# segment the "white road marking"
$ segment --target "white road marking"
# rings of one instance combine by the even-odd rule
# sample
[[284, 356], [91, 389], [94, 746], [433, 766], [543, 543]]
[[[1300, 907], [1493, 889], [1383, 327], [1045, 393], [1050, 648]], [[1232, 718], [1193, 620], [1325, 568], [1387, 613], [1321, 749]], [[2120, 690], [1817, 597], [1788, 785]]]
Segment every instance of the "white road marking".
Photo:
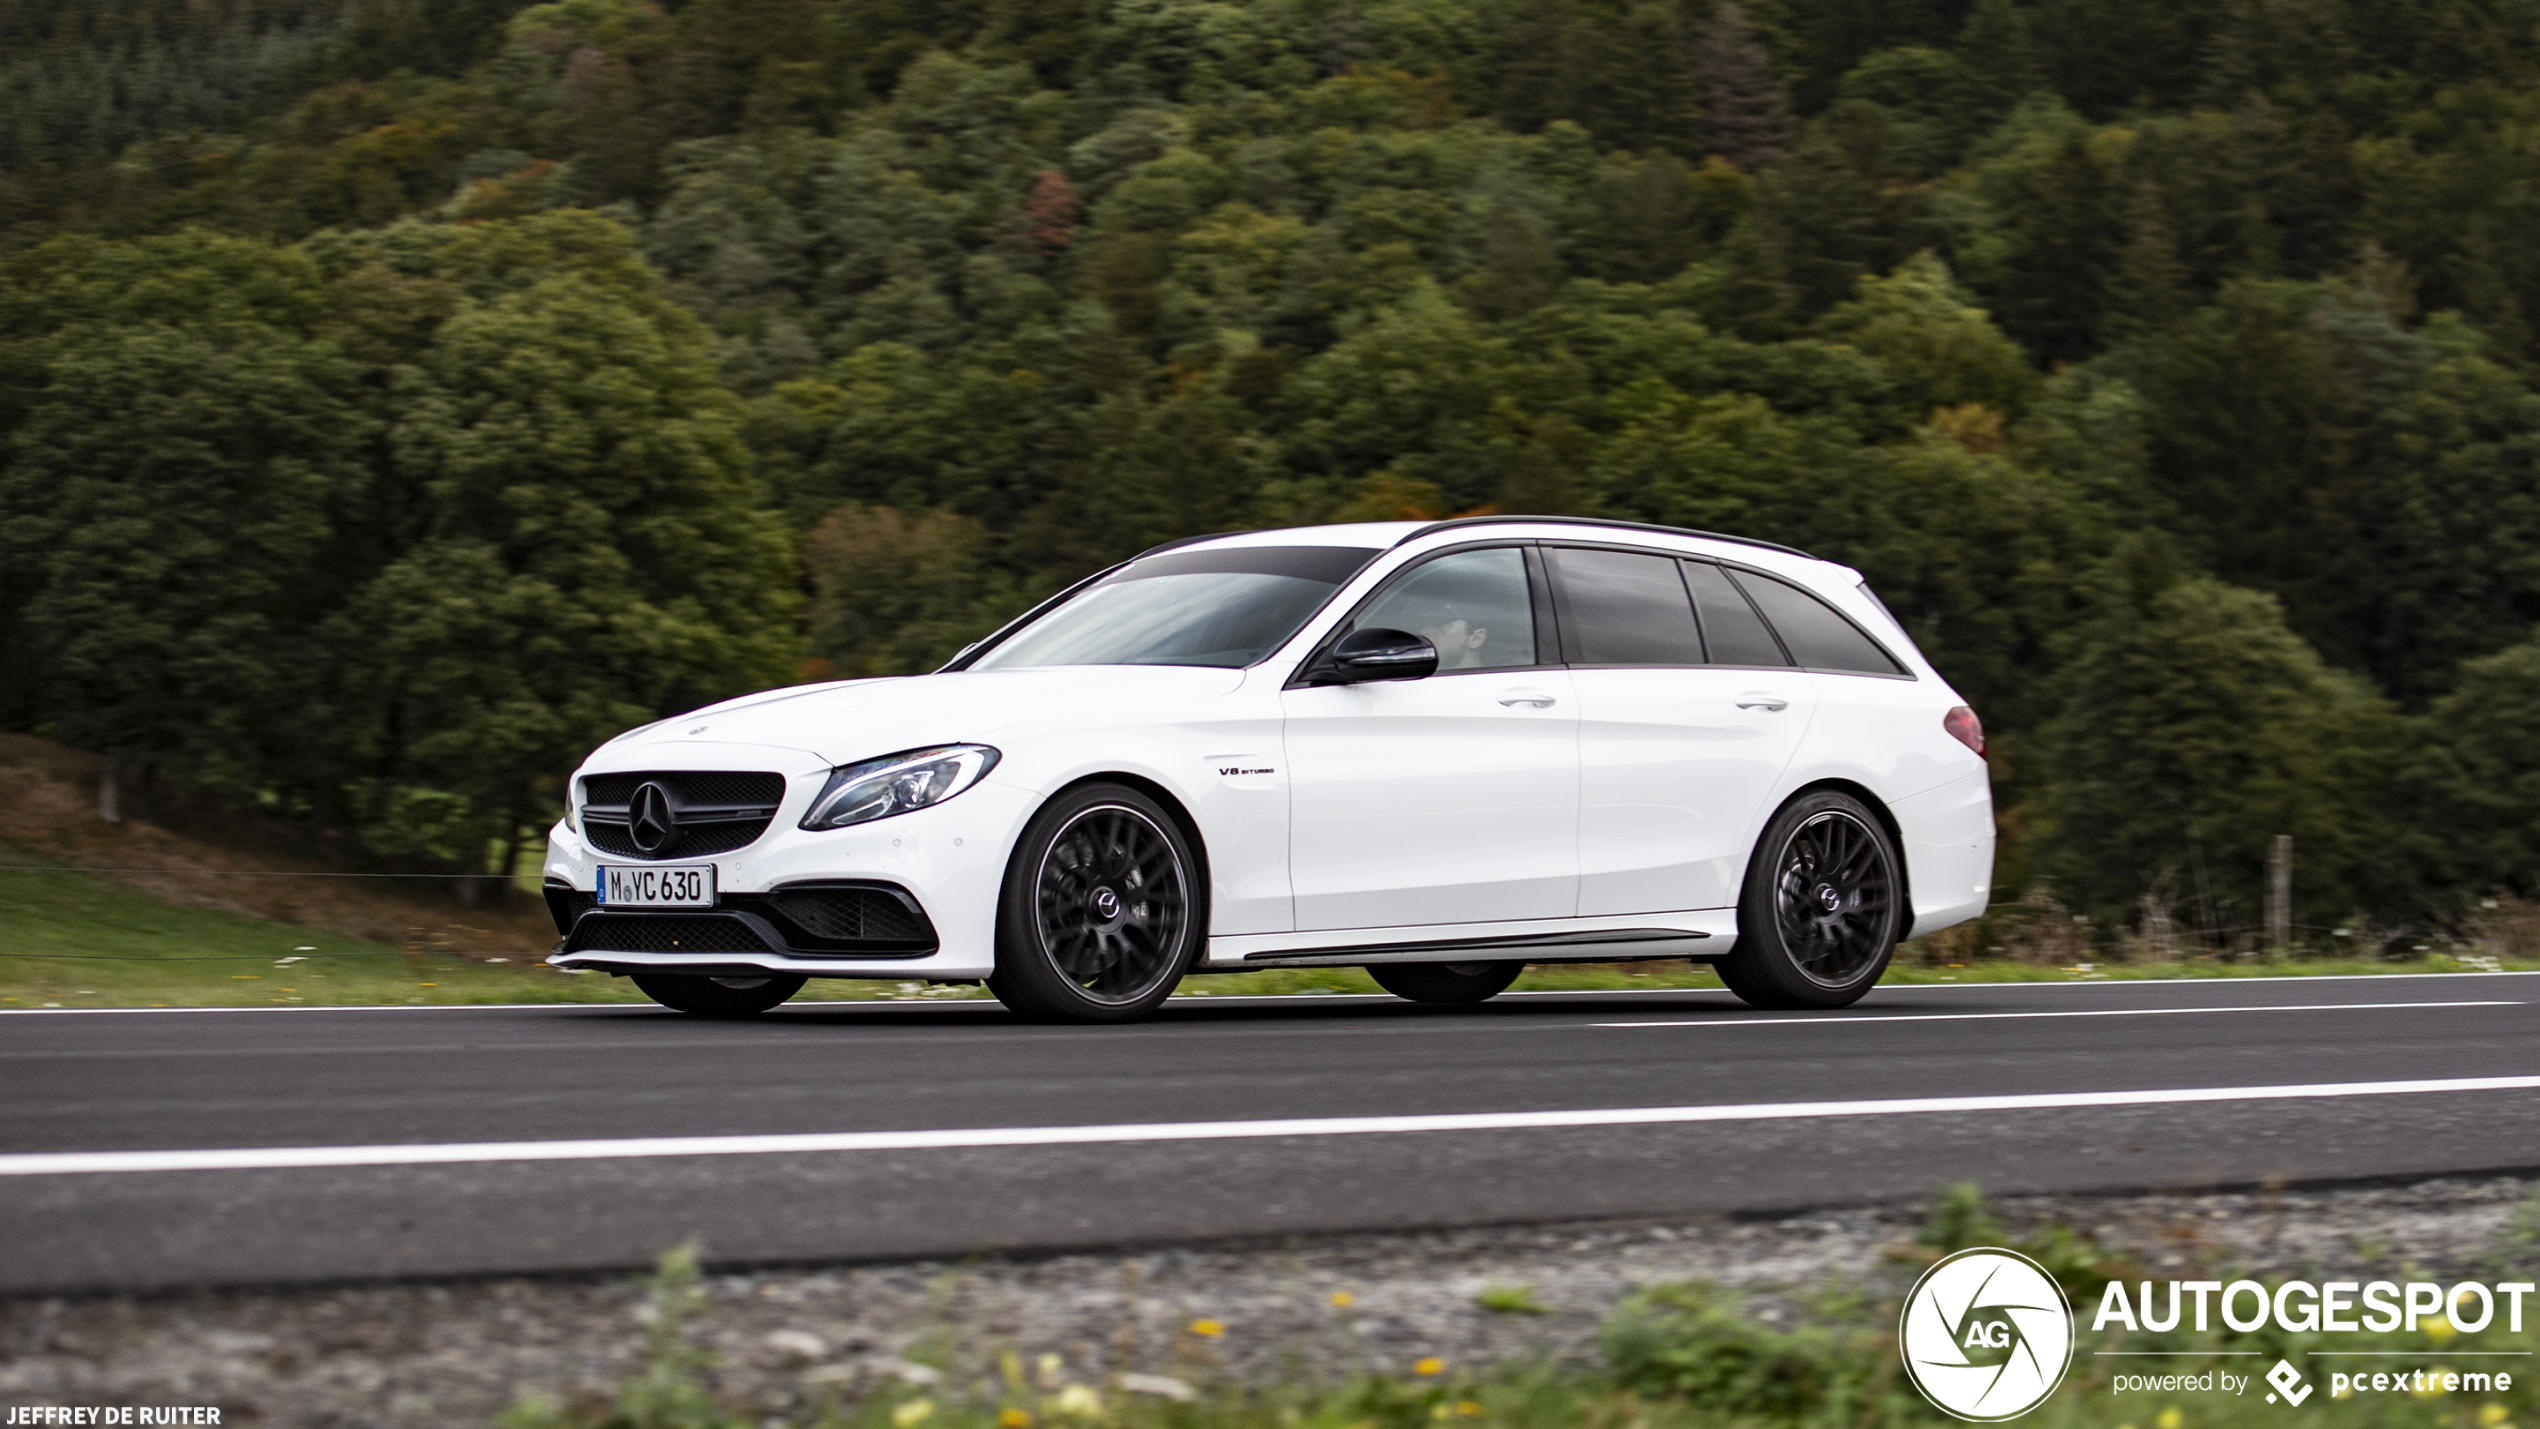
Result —
[[1943, 1014], [1862, 1014], [1821, 1017], [1775, 1017], [1601, 1022], [1587, 1025], [1602, 1028], [1782, 1026], [1825, 1024], [1864, 1025], [1942, 1020], [2002, 1020], [2052, 1018], [2160, 1016], [2208, 1013], [2290, 1012], [2523, 1006], [2519, 1001], [2412, 1001], [2408, 1002], [2348, 1004], [2272, 1005]]
[[544, 1161], [1105, 1144], [1460, 1131], [1548, 1129], [2279, 1100], [2540, 1089], [2540, 1075], [2480, 1078], [1850, 1101], [1141, 1124], [471, 1143], [45, 1153], [0, 1156], [0, 1176]]

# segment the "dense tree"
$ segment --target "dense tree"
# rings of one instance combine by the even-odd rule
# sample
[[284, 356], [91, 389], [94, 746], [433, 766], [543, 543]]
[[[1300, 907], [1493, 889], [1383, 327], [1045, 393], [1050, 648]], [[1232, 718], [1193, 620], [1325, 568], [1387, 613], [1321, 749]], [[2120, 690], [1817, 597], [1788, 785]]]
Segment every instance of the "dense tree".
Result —
[[[543, 808], [561, 766], [608, 728], [810, 669], [873, 674], [925, 668], [1029, 598], [1154, 542], [1209, 529], [1490, 510], [1572, 512], [1720, 527], [1857, 564], [1990, 724], [2014, 881], [2035, 861], [2115, 911], [2172, 868], [2200, 926], [2245, 915], [2251, 839], [2283, 831], [2383, 915], [2442, 908], [2513, 872], [2506, 807], [2445, 815], [2501, 753], [2416, 780], [2418, 825], [2487, 829], [2479, 846], [2402, 838], [2417, 887], [2373, 881], [2332, 827], [2379, 771], [2357, 731], [2509, 686], [2492, 657], [2540, 620], [2540, 252], [2516, 238], [2540, 221], [2540, 33], [2484, 0], [2197, 6], [2182, 0], [1385, 0], [997, 0], [557, 0], [0, 4], [0, 722], [162, 762], [410, 855], [466, 862]], [[2109, 552], [2159, 548], [2178, 566], [2155, 582]], [[2121, 805], [2126, 789], [2180, 789], [2182, 814]]]
[[2455, 689], [2432, 707], [2407, 772], [2416, 835], [2412, 842], [2426, 860], [2418, 887], [2466, 901], [2502, 890], [2526, 898], [2540, 897], [2540, 829], [2531, 816], [2540, 803], [2540, 640], [2528, 639], [2461, 665]]
[[856, 677], [921, 673], [936, 667], [1022, 610], [1025, 601], [994, 561], [996, 538], [982, 522], [941, 508], [908, 515], [894, 508], [849, 502], [832, 510], [807, 536], [802, 559], [814, 591], [808, 622], [814, 674]]
[[45, 390], [14, 434], [0, 489], [0, 560], [36, 577], [19, 618], [62, 738], [115, 757], [167, 765], [198, 784], [237, 794], [280, 780], [301, 789], [323, 788], [347, 774], [324, 735], [342, 708], [340, 653], [317, 640], [315, 616], [344, 598], [348, 576], [341, 519], [362, 500], [364, 418], [351, 392], [351, 365], [326, 345], [255, 327], [219, 335], [145, 322], [79, 329], [51, 352]]
[[2392, 906], [2398, 893], [2383, 791], [2402, 740], [2398, 717], [2359, 677], [2330, 669], [2287, 628], [2274, 599], [2176, 569], [2158, 541], [2137, 541], [2112, 559], [2096, 618], [2076, 631], [2063, 673], [2066, 701], [2052, 731], [2054, 778], [2041, 861], [2071, 904], [2105, 915], [2123, 915], [2146, 895], [2176, 899], [2179, 920], [2227, 948], [2257, 925], [2266, 857], [2275, 835], [2293, 836], [2302, 871], [2295, 890], [2297, 922], [2328, 926], [2361, 909]]
[[539, 817], [554, 799], [556, 775], [616, 729], [783, 679], [792, 671], [790, 552], [751, 472], [737, 401], [716, 384], [703, 325], [664, 299], [623, 232], [599, 219], [567, 215], [495, 229], [445, 230], [406, 258], [470, 290], [414, 367], [396, 373], [391, 464], [413, 501], [411, 544], [344, 607], [341, 639], [357, 639], [383, 760], [425, 783], [465, 796], [503, 836]]

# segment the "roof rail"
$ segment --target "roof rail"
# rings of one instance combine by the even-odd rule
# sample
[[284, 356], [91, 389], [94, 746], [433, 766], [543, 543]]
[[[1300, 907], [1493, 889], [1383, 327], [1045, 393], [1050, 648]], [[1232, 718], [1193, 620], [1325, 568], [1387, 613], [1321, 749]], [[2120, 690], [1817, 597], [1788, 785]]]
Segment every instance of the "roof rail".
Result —
[[1486, 515], [1452, 518], [1433, 522], [1409, 533], [1396, 542], [1397, 546], [1440, 531], [1481, 525], [1527, 523], [1571, 525], [1666, 534], [1722, 541], [1777, 551], [1809, 559], [1820, 559], [1799, 548], [1754, 538], [1649, 523], [1586, 517], [1562, 516]]

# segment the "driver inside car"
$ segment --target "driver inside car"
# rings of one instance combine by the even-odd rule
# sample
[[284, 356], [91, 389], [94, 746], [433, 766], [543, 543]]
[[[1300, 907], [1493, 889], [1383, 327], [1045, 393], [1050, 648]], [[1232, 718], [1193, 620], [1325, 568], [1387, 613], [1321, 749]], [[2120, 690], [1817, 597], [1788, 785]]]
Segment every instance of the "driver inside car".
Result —
[[1439, 672], [1529, 664], [1533, 661], [1531, 608], [1522, 555], [1504, 548], [1452, 554], [1425, 564], [1376, 601], [1356, 623], [1357, 628], [1386, 628], [1418, 632], [1436, 648]]

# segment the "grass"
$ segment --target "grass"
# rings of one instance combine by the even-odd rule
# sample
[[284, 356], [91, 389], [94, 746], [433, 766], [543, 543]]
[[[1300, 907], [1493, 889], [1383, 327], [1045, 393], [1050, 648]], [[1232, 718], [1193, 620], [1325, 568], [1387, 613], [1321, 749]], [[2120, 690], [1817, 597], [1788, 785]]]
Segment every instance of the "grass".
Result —
[[[617, 1003], [645, 1001], [629, 981], [597, 974], [572, 975], [545, 966], [541, 947], [499, 956], [454, 952], [425, 937], [400, 947], [214, 910], [172, 905], [94, 875], [49, 870], [0, 873], [0, 1009], [42, 1007], [413, 1005], [516, 1003]], [[2071, 969], [1991, 959], [1962, 965], [1927, 965], [1910, 943], [1884, 979], [1897, 985], [2197, 977], [2240, 978], [2471, 970], [2441, 952], [2408, 963], [2320, 959], [2222, 962], [2203, 957], [2165, 963], [2080, 965]], [[1616, 964], [1531, 967], [1514, 986], [1518, 990], [1717, 989], [1721, 982], [1701, 963]], [[1379, 994], [1381, 990], [1361, 968], [1308, 968], [1194, 976], [1182, 985], [1187, 995]], [[806, 1001], [984, 997], [984, 988], [899, 981], [815, 980], [801, 995]], [[33, 864], [36, 858], [0, 845], [0, 863]], [[2534, 964], [2507, 961], [2500, 967], [2528, 971]]]
[[[371, 1005], [531, 1002], [607, 1002], [641, 1000], [630, 984], [603, 976], [570, 976], [523, 955], [497, 962], [478, 955], [457, 956], [428, 946], [402, 948], [210, 909], [170, 905], [91, 874], [0, 872], [0, 1008], [69, 1007]], [[14, 853], [6, 862], [32, 862]]]
[[[2536, 1336], [2503, 1325], [2465, 1333], [2438, 1316], [2392, 1333], [2091, 1329], [2103, 1288], [2112, 1280], [2266, 1278], [2269, 1272], [2184, 1243], [2183, 1263], [2152, 1270], [2070, 1226], [2048, 1222], [2015, 1239], [1991, 1217], [1972, 1186], [1943, 1192], [1915, 1244], [1893, 1247], [1885, 1271], [1860, 1281], [1766, 1289], [1782, 1307], [1771, 1316], [1750, 1313], [1742, 1294], [1702, 1282], [1655, 1285], [1625, 1298], [1603, 1323], [1599, 1364], [1455, 1366], [1407, 1344], [1394, 1373], [1335, 1380], [1298, 1361], [1285, 1383], [1245, 1384], [1216, 1375], [1210, 1346], [1241, 1327], [1197, 1320], [1170, 1353], [1175, 1375], [1089, 1373], [1048, 1354], [1031, 1373], [1013, 1350], [938, 1324], [884, 1384], [856, 1401], [833, 1397], [795, 1415], [744, 1414], [720, 1397], [695, 1322], [714, 1313], [692, 1247], [665, 1255], [642, 1318], [649, 1338], [649, 1363], [611, 1396], [570, 1404], [527, 1397], [501, 1419], [504, 1429], [1179, 1429], [1431, 1429], [1442, 1423], [1486, 1429], [1940, 1429], [1951, 1424], [1900, 1373], [1896, 1328], [1903, 1285], [1940, 1255], [1972, 1245], [2012, 1245], [2049, 1269], [2072, 1305], [2078, 1350], [2056, 1393], [2019, 1421], [2036, 1429], [2501, 1429], [2540, 1420], [2540, 1371], [2514, 1370], [2507, 1390], [2334, 1395], [2331, 1368], [2367, 1365], [2395, 1370], [2530, 1367], [2530, 1358], [2432, 1358], [2438, 1354], [2528, 1355]], [[2487, 1281], [2531, 1280], [2540, 1244], [2540, 1200], [2533, 1201], [2472, 1275]], [[2235, 1396], [2210, 1389], [2120, 1389], [2114, 1378], [2150, 1365], [2166, 1376], [2226, 1370], [2250, 1386]], [[2302, 1370], [2313, 1390], [2300, 1409], [2269, 1402], [2262, 1376], [2280, 1358]], [[2366, 1278], [2419, 1279], [2413, 1267], [2375, 1262]], [[2379, 1355], [2372, 1360], [2309, 1358], [2318, 1349]], [[2160, 1360], [2100, 1356], [2101, 1350], [2162, 1353]], [[1502, 1310], [1535, 1308], [1517, 1287]]]

